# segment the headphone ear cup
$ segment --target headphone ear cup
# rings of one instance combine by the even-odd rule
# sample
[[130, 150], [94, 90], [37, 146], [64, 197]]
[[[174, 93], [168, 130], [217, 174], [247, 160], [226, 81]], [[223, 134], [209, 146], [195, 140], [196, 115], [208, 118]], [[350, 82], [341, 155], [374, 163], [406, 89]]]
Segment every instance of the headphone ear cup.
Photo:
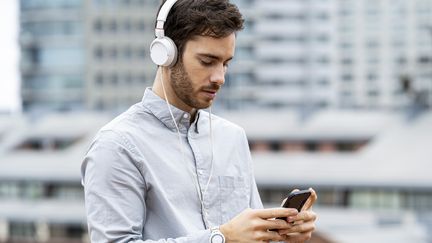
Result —
[[177, 48], [174, 42], [168, 37], [159, 37], [161, 38], [157, 38], [151, 43], [150, 48], [150, 55], [152, 60], [156, 65], [161, 66], [172, 66], [176, 63], [177, 55]]

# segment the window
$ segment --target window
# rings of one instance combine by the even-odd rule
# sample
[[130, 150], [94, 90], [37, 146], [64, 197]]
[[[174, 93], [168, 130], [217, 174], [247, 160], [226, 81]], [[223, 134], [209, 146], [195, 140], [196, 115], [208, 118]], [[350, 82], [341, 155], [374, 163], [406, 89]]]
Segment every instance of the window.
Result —
[[99, 46], [95, 48], [94, 53], [95, 58], [99, 60], [103, 59], [104, 55], [104, 51], [102, 47], [100, 46]]
[[118, 52], [116, 47], [112, 47], [109, 52], [110, 58], [112, 59], [116, 59], [118, 55]]
[[97, 74], [95, 78], [95, 82], [97, 86], [102, 86], [104, 81], [104, 78], [102, 74], [100, 73], [98, 74]]
[[40, 63], [42, 67], [53, 68], [61, 67], [66, 66], [79, 66], [83, 65], [84, 61], [83, 52], [83, 48], [78, 46], [73, 46], [69, 47], [48, 47], [40, 49]]
[[127, 46], [123, 48], [122, 54], [124, 59], [130, 59], [132, 55], [132, 50], [130, 46]]
[[84, 193], [82, 188], [80, 184], [75, 184], [77, 185], [71, 184], [60, 184], [56, 183], [56, 184], [52, 183], [52, 184], [47, 185], [47, 192], [46, 196], [50, 198], [62, 199], [65, 200], [79, 200], [84, 198]]
[[34, 224], [35, 223], [27, 222], [10, 222], [9, 225], [10, 238], [13, 240], [21, 240], [26, 239], [30, 240], [34, 239], [34, 238], [36, 234], [36, 228]]
[[85, 231], [81, 225], [76, 225], [56, 224], [52, 224], [54, 225], [50, 225], [50, 231], [53, 241], [58, 242], [65, 241], [65, 239], [76, 239], [78, 240], [82, 238]]
[[74, 88], [82, 88], [84, 83], [83, 78], [81, 74], [66, 74], [62, 75], [48, 74], [43, 74], [39, 75], [35, 75], [27, 76], [23, 78], [23, 86], [30, 88], [34, 90], [41, 90], [41, 91], [49, 89]]
[[27, 9], [48, 8], [77, 8], [81, 6], [83, 0], [52, 0], [48, 1], [44, 0], [21, 0], [21, 9]]
[[80, 138], [81, 137], [49, 137], [43, 138], [39, 137], [35, 137], [33, 138], [29, 138], [22, 142], [22, 143], [15, 147], [15, 150], [63, 150], [77, 142]]
[[103, 24], [101, 19], [96, 19], [93, 24], [93, 29], [97, 32], [102, 32], [103, 30]]
[[379, 96], [380, 93], [379, 90], [373, 89], [374, 90], [369, 90], [367, 91], [367, 95], [370, 97], [375, 97]]
[[146, 52], [147, 48], [141, 47], [142, 48], [137, 48], [137, 57], [140, 59], [145, 60], [146, 58]]
[[124, 20], [123, 24], [122, 25], [122, 29], [125, 30], [123, 31], [127, 33], [130, 32], [131, 28], [131, 24], [130, 20]]
[[115, 20], [111, 20], [109, 24], [109, 30], [114, 33], [117, 32], [117, 22]]
[[401, 203], [402, 203], [401, 199], [400, 194], [395, 191], [369, 190], [358, 190], [351, 193], [349, 200], [351, 207], [358, 208], [365, 208], [367, 209], [371, 208], [378, 209], [376, 208], [387, 209], [397, 209], [401, 208]]
[[352, 81], [354, 79], [352, 75], [350, 74], [343, 74], [341, 77], [342, 80], [345, 81]]
[[112, 85], [117, 85], [118, 83], [118, 75], [114, 73], [110, 76], [110, 78]]
[[342, 58], [341, 60], [341, 64], [345, 65], [349, 65], [353, 64], [353, 60], [351, 58], [345, 57], [347, 58]]
[[330, 62], [330, 58], [327, 56], [321, 56], [317, 58], [316, 62], [322, 64], [329, 64]]
[[371, 48], [375, 48], [379, 47], [379, 42], [375, 40], [371, 40], [367, 41], [366, 45], [367, 47], [373, 49]]
[[374, 81], [378, 79], [378, 75], [375, 73], [370, 73], [367, 75], [367, 79], [370, 81]]
[[353, 43], [347, 42], [341, 42], [340, 45], [341, 48], [346, 49], [351, 49], [353, 47]]
[[145, 21], [143, 20], [139, 20], [136, 24], [136, 30], [139, 32], [145, 32]]
[[64, 36], [64, 35], [68, 36], [75, 35], [79, 36], [83, 34], [83, 29], [82, 25], [83, 23], [79, 21], [39, 21], [37, 22], [22, 23], [22, 32], [27, 32], [37, 36]]

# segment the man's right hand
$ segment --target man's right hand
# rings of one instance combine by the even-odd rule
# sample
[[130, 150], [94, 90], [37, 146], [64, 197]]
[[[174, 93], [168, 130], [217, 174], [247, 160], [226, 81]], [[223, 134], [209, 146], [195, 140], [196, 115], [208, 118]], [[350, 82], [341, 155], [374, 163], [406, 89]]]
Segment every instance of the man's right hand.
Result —
[[220, 226], [220, 231], [224, 234], [227, 243], [253, 243], [260, 242], [260, 243], [272, 241], [282, 241], [285, 239], [276, 231], [270, 231], [270, 229], [288, 229], [292, 227], [287, 221], [273, 218], [281, 217], [296, 216], [298, 213], [296, 209], [288, 208], [270, 208], [268, 209], [246, 209], [228, 222]]

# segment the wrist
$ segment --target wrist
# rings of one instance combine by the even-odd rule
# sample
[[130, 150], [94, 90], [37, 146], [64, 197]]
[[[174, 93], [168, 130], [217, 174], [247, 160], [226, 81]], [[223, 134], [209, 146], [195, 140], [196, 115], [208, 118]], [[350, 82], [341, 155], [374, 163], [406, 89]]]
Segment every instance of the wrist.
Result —
[[229, 243], [231, 238], [230, 235], [231, 235], [230, 233], [230, 229], [228, 225], [224, 224], [222, 225], [220, 225], [219, 229], [222, 234], [223, 234], [225, 238], [225, 242], [228, 243]]

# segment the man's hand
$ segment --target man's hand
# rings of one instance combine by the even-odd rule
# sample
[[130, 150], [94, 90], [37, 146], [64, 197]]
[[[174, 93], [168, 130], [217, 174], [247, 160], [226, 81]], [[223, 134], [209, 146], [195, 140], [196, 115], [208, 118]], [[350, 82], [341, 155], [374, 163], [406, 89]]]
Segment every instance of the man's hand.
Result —
[[269, 209], [247, 209], [225, 224], [220, 226], [220, 231], [224, 234], [227, 243], [260, 243], [272, 241], [282, 241], [286, 239], [286, 235], [282, 235], [276, 231], [268, 231], [271, 229], [284, 230], [284, 232], [293, 227], [291, 224], [284, 220], [273, 219], [279, 217], [295, 217], [299, 214], [296, 209], [278, 208], [271, 208]]
[[305, 204], [301, 212], [296, 215], [297, 216], [292, 216], [288, 217], [288, 222], [293, 226], [288, 229], [282, 229], [278, 231], [280, 235], [284, 236], [284, 241], [291, 243], [303, 242], [310, 239], [313, 231], [315, 230], [315, 221], [317, 216], [312, 210], [312, 206], [317, 199], [317, 195], [315, 191], [310, 188], [311, 194], [308, 200]]

